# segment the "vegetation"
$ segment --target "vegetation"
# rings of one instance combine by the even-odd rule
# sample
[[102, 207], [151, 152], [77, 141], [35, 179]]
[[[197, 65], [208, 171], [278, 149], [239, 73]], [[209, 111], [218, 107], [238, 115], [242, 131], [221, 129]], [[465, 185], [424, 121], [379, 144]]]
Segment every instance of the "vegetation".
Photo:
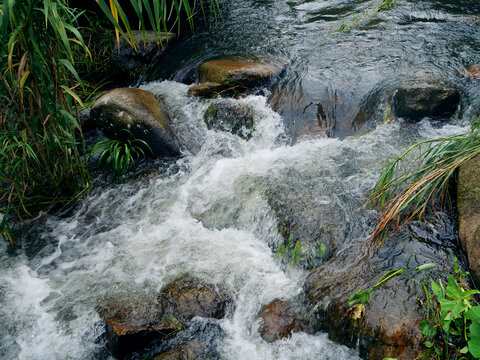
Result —
[[382, 245], [392, 228], [396, 231], [412, 219], [423, 220], [427, 212], [435, 208], [438, 203], [442, 206], [449, 198], [448, 190], [450, 181], [455, 175], [458, 168], [467, 161], [480, 154], [480, 119], [475, 119], [472, 124], [471, 130], [467, 133], [439, 139], [423, 141], [415, 144], [409, 148], [400, 156], [386, 164], [371, 194], [370, 202], [381, 210], [380, 216], [375, 229], [371, 236], [375, 245]]
[[145, 141], [134, 138], [132, 134], [128, 132], [130, 136], [124, 141], [106, 139], [95, 144], [89, 154], [89, 159], [94, 157], [99, 154], [98, 159], [98, 167], [111, 176], [112, 180], [120, 180], [124, 178], [127, 173], [127, 171], [136, 165], [138, 159], [145, 157], [146, 153], [154, 154], [153, 153], [150, 147]]
[[[424, 337], [425, 351], [416, 359], [480, 359], [480, 307], [474, 298], [480, 291], [470, 289], [464, 280], [470, 275], [460, 269], [455, 257], [454, 262], [454, 274], [449, 275], [446, 287], [440, 278], [437, 282], [429, 278], [427, 271], [433, 268], [436, 264], [430, 263], [422, 265], [412, 270], [408, 269], [408, 262], [405, 268], [391, 270], [384, 274], [370, 290], [360, 290], [350, 297], [348, 302], [350, 307], [348, 311], [350, 319], [357, 322], [362, 320], [366, 312], [366, 306], [373, 291], [392, 278], [410, 271], [410, 279], [422, 288], [423, 294], [418, 298], [426, 310], [426, 318], [420, 322], [419, 327]], [[422, 283], [414, 279], [413, 275], [421, 271], [425, 272], [425, 279]]]
[[[0, 215], [0, 233], [3, 238], [13, 243], [11, 219], [14, 215], [20, 222], [25, 217], [33, 216], [40, 210], [47, 211], [53, 207], [69, 202], [89, 186], [90, 176], [85, 157], [86, 151], [81, 128], [78, 122], [78, 114], [83, 105], [82, 99], [89, 99], [104, 83], [85, 83], [81, 77], [101, 66], [105, 53], [94, 51], [93, 55], [100, 55], [101, 59], [93, 57], [82, 36], [85, 31], [80, 26], [80, 20], [90, 23], [93, 28], [101, 22], [93, 15], [87, 16], [85, 12], [71, 7], [68, 0], [8, 0], [0, 4], [0, 112]], [[171, 30], [174, 26], [180, 31], [181, 20], [185, 14], [189, 26], [193, 27], [193, 17], [198, 6], [204, 11], [204, 1], [178, 0], [141, 1], [130, 0], [142, 30], [152, 27], [161, 43], [161, 33]], [[117, 0], [109, 0], [109, 5], [103, 0], [96, 1], [108, 20], [114, 25], [118, 40], [121, 34], [134, 48], [129, 20]], [[140, 153], [134, 142], [123, 144], [113, 142], [101, 157], [122, 173]], [[218, 12], [217, 0], [208, 0], [210, 8], [215, 16]], [[134, 146], [131, 152], [126, 151], [129, 144]], [[107, 143], [101, 143], [96, 149], [102, 148]], [[112, 159], [109, 154], [116, 154]]]
[[356, 13], [352, 15], [350, 19], [342, 20], [340, 25], [338, 29], [332, 32], [334, 33], [338, 33], [347, 31], [357, 27], [365, 22], [369, 21], [373, 18], [380, 12], [389, 10], [397, 4], [397, 0], [378, 0], [374, 6], [361, 13]]

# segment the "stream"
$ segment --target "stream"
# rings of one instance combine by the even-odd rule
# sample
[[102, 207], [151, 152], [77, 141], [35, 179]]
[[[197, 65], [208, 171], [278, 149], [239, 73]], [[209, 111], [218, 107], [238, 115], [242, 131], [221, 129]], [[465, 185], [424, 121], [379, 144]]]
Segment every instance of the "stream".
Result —
[[[131, 302], [139, 309], [155, 301], [161, 288], [182, 274], [192, 274], [213, 284], [222, 284], [234, 294], [235, 308], [230, 317], [216, 321], [225, 334], [213, 344], [222, 359], [317, 359], [360, 359], [357, 351], [331, 341], [327, 333], [303, 333], [269, 344], [258, 333], [260, 308], [276, 298], [289, 299], [301, 295], [307, 270], [276, 258], [275, 251], [282, 242], [279, 213], [295, 214], [320, 240], [333, 232], [337, 240], [335, 253], [347, 252], [362, 242], [372, 230], [378, 213], [370, 209], [356, 210], [365, 202], [364, 195], [374, 185], [379, 173], [374, 169], [418, 140], [443, 137], [467, 131], [480, 84], [462, 77], [461, 70], [480, 61], [480, 3], [475, 0], [416, 1], [398, 0], [397, 6], [363, 21], [359, 26], [344, 32], [334, 32], [345, 21], [376, 6], [378, 1], [352, 0], [223, 0], [221, 17], [207, 29], [201, 26], [169, 49], [152, 81], [139, 86], [162, 99], [173, 120], [176, 134], [184, 146], [183, 157], [171, 161], [153, 160], [122, 185], [102, 182], [66, 209], [46, 216], [21, 229], [16, 247], [7, 251], [7, 244], [0, 244], [0, 359], [113, 359], [106, 348], [104, 325], [95, 308], [115, 299]], [[286, 65], [268, 89], [231, 102], [242, 103], [255, 110], [255, 130], [248, 141], [229, 133], [207, 129], [202, 117], [209, 103], [186, 94], [190, 85], [196, 82], [196, 68], [211, 58], [237, 55], [274, 58]], [[450, 119], [431, 120], [427, 118], [412, 124], [399, 119], [383, 124], [390, 93], [406, 78], [432, 72], [456, 83], [462, 89], [462, 110]], [[318, 114], [329, 121], [328, 136], [318, 134]], [[358, 123], [359, 114], [368, 114]]]

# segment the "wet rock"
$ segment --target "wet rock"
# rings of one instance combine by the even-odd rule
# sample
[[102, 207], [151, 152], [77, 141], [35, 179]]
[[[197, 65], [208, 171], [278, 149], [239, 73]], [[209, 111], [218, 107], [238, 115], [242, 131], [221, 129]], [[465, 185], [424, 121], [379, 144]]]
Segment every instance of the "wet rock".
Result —
[[265, 341], [270, 343], [285, 338], [290, 337], [292, 333], [302, 331], [304, 330], [305, 325], [296, 312], [292, 303], [278, 299], [275, 299], [270, 303], [262, 307], [259, 313], [259, 317], [263, 319], [259, 330], [262, 337]]
[[120, 43], [118, 47], [115, 43], [112, 59], [113, 63], [119, 72], [128, 76], [133, 79], [145, 72], [147, 68], [159, 58], [166, 49], [168, 45], [172, 43], [176, 37], [175, 33], [162, 34], [158, 40], [157, 39], [154, 31], [145, 31], [144, 33], [140, 30], [132, 30], [132, 37], [135, 43], [137, 49], [136, 50], [122, 37], [120, 37]]
[[211, 98], [215, 97], [219, 95], [225, 90], [229, 87], [227, 86], [213, 82], [206, 82], [208, 83], [204, 83], [196, 85], [195, 85], [189, 88], [188, 93], [189, 95], [201, 97]]
[[305, 283], [307, 299], [316, 314], [318, 330], [328, 331], [331, 339], [353, 348], [358, 347], [361, 358], [370, 359], [395, 358], [399, 360], [413, 359], [426, 349], [422, 347], [423, 337], [418, 325], [425, 317], [425, 310], [417, 299], [425, 297], [423, 293], [411, 278], [415, 277], [418, 281], [425, 281], [425, 275], [421, 273], [414, 274], [410, 271], [391, 279], [376, 289], [370, 296], [363, 319], [352, 320], [349, 316], [358, 315], [361, 319], [361, 313], [355, 314], [348, 304], [348, 298], [357, 291], [371, 289], [383, 274], [392, 269], [405, 267], [411, 255], [410, 269], [425, 263], [435, 262], [436, 266], [428, 272], [431, 278], [445, 277], [453, 271], [453, 259], [455, 255], [454, 232], [449, 226], [448, 231], [433, 229], [428, 224], [412, 224], [395, 237], [388, 239], [381, 250], [370, 256], [358, 257], [358, 251], [346, 251], [336, 256], [326, 264], [311, 271]]
[[204, 120], [208, 128], [223, 131], [227, 131], [246, 139], [251, 138], [255, 123], [254, 118], [254, 111], [247, 105], [241, 105], [231, 101], [223, 101], [216, 101], [209, 106], [204, 115]]
[[175, 136], [171, 128], [171, 121], [168, 114], [165, 110], [162, 105], [153, 95], [146, 91], [134, 88], [118, 88], [109, 91], [100, 97], [93, 105], [91, 111], [91, 115], [98, 126], [108, 138], [124, 140], [129, 137], [129, 132], [136, 138], [144, 140], [151, 148], [155, 155], [166, 155], [170, 156], [179, 154], [179, 150], [175, 140]]
[[460, 93], [458, 89], [447, 80], [434, 77], [418, 77], [397, 89], [393, 99], [394, 111], [396, 116], [403, 117], [412, 120], [420, 120], [424, 117], [433, 117], [450, 116], [456, 111], [460, 101]]
[[224, 336], [224, 332], [219, 324], [215, 320], [209, 319], [198, 319], [186, 323], [186, 329], [173, 336], [158, 343], [158, 346], [153, 346], [145, 358], [153, 358], [156, 360], [185, 359], [212, 360], [220, 359], [220, 355], [217, 350], [218, 341]]
[[480, 181], [480, 157], [476, 157], [462, 165], [459, 170], [457, 189], [458, 229], [460, 243], [468, 258], [469, 266], [477, 284], [479, 284], [480, 278]]
[[109, 348], [113, 355], [120, 359], [128, 356], [134, 352], [142, 351], [144, 347], [154, 340], [163, 338], [178, 329], [179, 324], [160, 320], [161, 318], [160, 314], [154, 305], [146, 309], [141, 309], [135, 308], [130, 305], [114, 303], [97, 309], [100, 316], [105, 322], [106, 335]]
[[477, 80], [480, 80], [480, 64], [475, 64], [477, 65], [473, 65], [464, 70], [462, 73], [465, 77]]
[[197, 341], [193, 341], [186, 344], [163, 353], [155, 357], [154, 360], [194, 360], [202, 358], [209, 358], [208, 354], [206, 354], [207, 351], [201, 343]]
[[[280, 66], [263, 60], [232, 58], [225, 58], [204, 62], [199, 69], [199, 87], [192, 89], [190, 93], [205, 94], [202, 96], [211, 96], [219, 92], [224, 92], [230, 94], [240, 93], [266, 82], [281, 70]], [[210, 85], [202, 85], [208, 83]]]
[[183, 276], [162, 288], [158, 298], [158, 302], [162, 313], [172, 316], [181, 321], [187, 321], [197, 316], [199, 317], [220, 319], [224, 317], [232, 303], [232, 299], [222, 287], [218, 287], [191, 276]]

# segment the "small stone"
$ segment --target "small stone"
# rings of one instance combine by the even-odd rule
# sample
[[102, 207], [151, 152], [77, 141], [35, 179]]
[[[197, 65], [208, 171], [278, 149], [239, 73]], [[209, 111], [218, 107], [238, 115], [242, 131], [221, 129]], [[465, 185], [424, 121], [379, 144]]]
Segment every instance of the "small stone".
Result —
[[254, 111], [246, 105], [238, 104], [232, 101], [217, 101], [211, 104], [206, 111], [204, 117], [205, 122], [208, 128], [223, 131], [227, 131], [239, 136], [247, 140], [251, 138], [253, 129], [255, 124], [254, 117]]
[[210, 98], [220, 95], [227, 87], [221, 84], [213, 82], [208, 82], [192, 86], [188, 91], [189, 95], [201, 97]]
[[465, 77], [477, 80], [480, 80], [480, 64], [475, 64], [464, 70], [462, 73]]
[[259, 313], [259, 317], [263, 319], [260, 328], [260, 334], [265, 341], [271, 343], [280, 339], [290, 337], [292, 333], [296, 332], [303, 331], [305, 327], [303, 323], [299, 318], [291, 303], [287, 301], [283, 301], [279, 299], [275, 299], [270, 303], [262, 307]]

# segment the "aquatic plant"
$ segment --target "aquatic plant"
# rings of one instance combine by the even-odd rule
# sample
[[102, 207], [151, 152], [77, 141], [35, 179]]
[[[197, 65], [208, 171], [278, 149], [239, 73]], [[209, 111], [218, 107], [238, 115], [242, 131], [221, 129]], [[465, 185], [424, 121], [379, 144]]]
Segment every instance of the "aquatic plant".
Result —
[[397, 0], [378, 0], [373, 7], [368, 9], [361, 13], [356, 13], [352, 15], [350, 19], [346, 19], [342, 20], [339, 27], [330, 33], [340, 33], [357, 27], [361, 24], [367, 22], [373, 18], [380, 12], [389, 10], [397, 4]]
[[141, 157], [145, 157], [146, 153], [153, 154], [150, 146], [143, 140], [132, 137], [134, 136], [128, 130], [124, 130], [127, 134], [125, 140], [116, 140], [106, 139], [96, 143], [89, 153], [88, 159], [91, 159], [97, 155], [98, 155], [98, 165], [101, 170], [112, 178], [112, 180], [120, 180], [125, 177], [129, 169], [135, 169], [137, 162]]
[[414, 219], [420, 221], [424, 219], [427, 212], [435, 209], [436, 205], [442, 206], [450, 199], [448, 190], [450, 181], [455, 175], [457, 169], [464, 163], [480, 154], [480, 121], [477, 117], [472, 124], [471, 131], [466, 133], [445, 138], [422, 141], [411, 146], [400, 156], [392, 159], [389, 163], [383, 165], [383, 170], [370, 196], [370, 203], [380, 209], [381, 212], [374, 231], [370, 236], [375, 246], [382, 245], [392, 228], [398, 233], [399, 228]]

